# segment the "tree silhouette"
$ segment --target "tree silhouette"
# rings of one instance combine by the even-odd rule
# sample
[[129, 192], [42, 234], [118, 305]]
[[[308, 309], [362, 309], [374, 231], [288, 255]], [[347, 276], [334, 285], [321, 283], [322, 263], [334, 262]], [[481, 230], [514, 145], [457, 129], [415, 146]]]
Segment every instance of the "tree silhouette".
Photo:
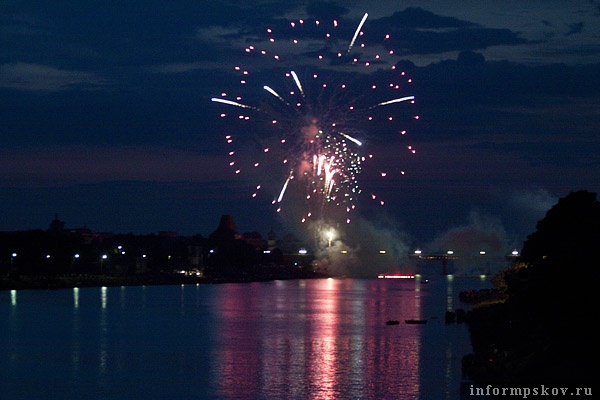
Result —
[[569, 382], [592, 382], [595, 378], [588, 366], [587, 359], [598, 350], [597, 340], [598, 332], [595, 322], [598, 315], [595, 292], [598, 281], [598, 250], [600, 246], [600, 205], [594, 193], [583, 190], [571, 193], [558, 201], [536, 225], [536, 231], [529, 235], [524, 244], [520, 256], [513, 266], [499, 274], [502, 285], [508, 296], [505, 302], [473, 310], [469, 324], [475, 355], [469, 359], [469, 375], [482, 381]]

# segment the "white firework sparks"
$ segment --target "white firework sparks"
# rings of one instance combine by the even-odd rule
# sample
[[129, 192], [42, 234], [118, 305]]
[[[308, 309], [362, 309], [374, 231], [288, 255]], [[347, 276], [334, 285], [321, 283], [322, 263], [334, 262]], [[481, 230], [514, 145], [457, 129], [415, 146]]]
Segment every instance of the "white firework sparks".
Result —
[[[250, 67], [235, 66], [234, 70], [239, 77], [239, 93], [232, 97], [225, 92], [211, 101], [243, 110], [239, 114], [223, 112], [219, 115], [230, 123], [251, 124], [243, 126], [237, 125], [239, 133], [227, 133], [227, 143], [231, 145], [238, 140], [252, 135], [262, 148], [250, 164], [264, 180], [276, 174], [281, 176], [279, 194], [271, 201], [280, 212], [292, 186], [303, 193], [300, 220], [304, 222], [312, 218], [325, 218], [335, 214], [333, 208], [343, 210], [344, 219], [348, 224], [361, 190], [358, 178], [366, 161], [373, 156], [362, 153], [366, 136], [376, 131], [378, 136], [383, 131], [404, 135], [406, 131], [397, 126], [406, 112], [400, 108], [402, 103], [414, 103], [414, 95], [398, 96], [399, 91], [404, 92], [411, 82], [404, 72], [397, 71], [395, 64], [383, 60], [394, 56], [394, 51], [379, 45], [370, 50], [361, 38], [368, 14], [363, 15], [347, 45], [345, 52], [335, 51], [343, 40], [337, 38], [334, 32], [349, 33], [340, 21], [298, 20], [267, 29], [267, 37], [244, 49]], [[245, 172], [232, 149], [229, 164], [237, 174]], [[263, 186], [262, 182], [256, 184], [252, 197], [258, 197], [258, 192]], [[252, 64], [260, 65], [259, 72], [252, 72]], [[308, 47], [299, 47], [303, 38], [307, 39]], [[266, 69], [264, 60], [270, 60], [273, 66]], [[383, 43], [390, 38], [386, 34], [379, 42]], [[309, 60], [300, 66], [300, 59]]]

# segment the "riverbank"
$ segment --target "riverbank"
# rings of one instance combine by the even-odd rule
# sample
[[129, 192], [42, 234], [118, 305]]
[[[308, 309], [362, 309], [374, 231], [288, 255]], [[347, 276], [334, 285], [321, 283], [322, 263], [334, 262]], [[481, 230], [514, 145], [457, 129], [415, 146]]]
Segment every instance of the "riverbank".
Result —
[[202, 284], [237, 283], [276, 280], [299, 279], [327, 278], [326, 275], [312, 271], [282, 269], [278, 271], [269, 270], [262, 273], [230, 275], [219, 277], [212, 277], [167, 273], [158, 273], [122, 276], [118, 276], [95, 274], [75, 274], [46, 276], [38, 275], [5, 276], [0, 278], [0, 290], [55, 289], [62, 289], [78, 287], [98, 287], [160, 285]]
[[133, 276], [116, 276], [84, 274], [80, 275], [35, 276], [28, 275], [24, 275], [16, 277], [4, 277], [0, 279], [0, 290], [50, 289], [59, 289], [79, 287], [126, 286], [155, 285], [195, 283], [207, 283], [208, 279], [197, 277], [179, 276], [168, 274], [160, 274]]
[[[595, 371], [589, 367], [589, 356], [597, 347], [597, 330], [572, 323], [583, 321], [587, 313], [585, 304], [568, 306], [563, 312], [554, 308], [536, 309], [532, 313], [518, 301], [509, 298], [501, 300], [491, 299], [477, 303], [466, 319], [472, 344], [473, 352], [463, 357], [462, 366], [464, 375], [481, 387], [491, 384], [524, 384], [560, 382], [567, 384], [576, 383], [590, 384], [596, 380]], [[565, 315], [570, 315], [574, 318], [561, 318]], [[541, 296], [538, 301], [543, 302]]]

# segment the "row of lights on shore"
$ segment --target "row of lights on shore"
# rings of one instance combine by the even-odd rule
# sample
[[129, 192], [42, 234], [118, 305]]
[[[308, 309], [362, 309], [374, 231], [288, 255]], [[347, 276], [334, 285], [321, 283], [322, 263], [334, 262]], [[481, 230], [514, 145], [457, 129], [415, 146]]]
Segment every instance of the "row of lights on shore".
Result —
[[[301, 248], [298, 252], [299, 254], [304, 255], [308, 254], [308, 252], [305, 248]], [[418, 249], [413, 252], [416, 256], [422, 255], [422, 250]], [[518, 256], [519, 254], [518, 250], [514, 249], [511, 253], [512, 256]], [[11, 261], [16, 258], [18, 254], [14, 251], [11, 255]], [[101, 254], [101, 260], [105, 260], [109, 258], [107, 254]], [[121, 255], [125, 255], [126, 253], [122, 248], [122, 246], [118, 246]], [[445, 253], [450, 256], [455, 254], [453, 250], [449, 250]], [[77, 253], [72, 257], [75, 259], [79, 259], [80, 255]], [[386, 254], [386, 250], [379, 250], [379, 254]], [[485, 255], [486, 251], [482, 250], [478, 252], [481, 255]], [[341, 250], [341, 254], [346, 254], [349, 252], [346, 250]], [[47, 259], [50, 259], [52, 255], [48, 254], [44, 257]], [[265, 250], [264, 253], [270, 253], [270, 250]], [[146, 254], [144, 254], [140, 257], [147, 258]], [[211, 253], [213, 252], [211, 249]]]
[[[308, 253], [308, 252], [305, 248], [301, 248], [298, 252], [298, 254], [303, 255], [309, 254]], [[515, 250], [512, 251], [510, 255], [515, 257], [519, 255], [519, 251], [515, 249]], [[418, 249], [414, 251], [414, 254], [418, 256], [423, 254], [422, 250]], [[452, 250], [448, 250], [445, 254], [450, 256], [454, 255], [454, 251]], [[482, 250], [478, 252], [481, 255], [485, 255], [488, 253], [484, 250]], [[379, 254], [387, 254], [386, 250], [379, 250]], [[341, 250], [340, 253], [342, 254], [346, 254], [349, 252], [346, 250]], [[272, 252], [270, 250], [266, 250], [262, 252], [266, 254], [268, 254]]]
[[[515, 249], [511, 252], [511, 255], [516, 257], [517, 256], [519, 255], [519, 251]], [[422, 255], [422, 250], [418, 249], [414, 251], [415, 256], [416, 255]], [[449, 250], [445, 253], [448, 255], [454, 255], [454, 251], [453, 250]], [[482, 250], [478, 252], [481, 255], [485, 255], [488, 253], [484, 250]]]
[[[117, 248], [119, 251], [121, 255], [125, 255], [126, 253], [122, 246], [118, 245]], [[11, 254], [11, 261], [17, 258], [18, 254], [18, 253], [14, 252], [12, 253]], [[102, 262], [103, 261], [108, 259], [108, 255], [106, 254], [102, 254], [100, 258]], [[73, 256], [73, 260], [74, 258], [75, 260], [80, 258], [80, 254], [76, 252]], [[52, 257], [50, 254], [46, 254], [44, 258], [49, 259]], [[146, 254], [142, 254], [141, 258], [146, 258], [147, 256]]]

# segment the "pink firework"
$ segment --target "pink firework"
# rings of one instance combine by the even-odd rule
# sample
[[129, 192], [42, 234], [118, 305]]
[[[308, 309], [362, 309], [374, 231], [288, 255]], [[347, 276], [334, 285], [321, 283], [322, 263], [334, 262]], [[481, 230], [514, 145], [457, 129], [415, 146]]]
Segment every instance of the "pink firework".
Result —
[[[278, 213], [288, 201], [300, 220], [343, 218], [347, 224], [363, 190], [358, 179], [366, 163], [374, 157], [364, 150], [370, 141], [385, 138], [388, 134], [405, 135], [407, 131], [400, 126], [409, 118], [419, 119], [407, 111], [406, 104], [415, 104], [414, 95], [402, 95], [413, 81], [392, 62], [396, 53], [387, 47], [391, 36], [386, 34], [368, 47], [363, 29], [368, 17], [365, 13], [359, 23], [348, 26], [336, 20], [325, 23], [318, 20], [281, 21], [264, 31], [266, 35], [254, 37], [256, 43], [243, 48], [245, 67], [235, 66], [233, 71], [238, 79], [238, 86], [210, 100], [224, 106], [220, 114], [231, 130], [226, 135], [230, 158], [229, 165], [236, 174], [246, 174], [247, 179], [257, 179], [250, 196], [257, 199], [266, 186], [271, 186], [270, 195]], [[383, 201], [372, 192], [369, 197], [383, 206]], [[382, 179], [389, 174], [385, 171], [379, 171]], [[409, 154], [416, 153], [412, 146], [408, 146]], [[244, 158], [244, 149], [249, 149]]]

